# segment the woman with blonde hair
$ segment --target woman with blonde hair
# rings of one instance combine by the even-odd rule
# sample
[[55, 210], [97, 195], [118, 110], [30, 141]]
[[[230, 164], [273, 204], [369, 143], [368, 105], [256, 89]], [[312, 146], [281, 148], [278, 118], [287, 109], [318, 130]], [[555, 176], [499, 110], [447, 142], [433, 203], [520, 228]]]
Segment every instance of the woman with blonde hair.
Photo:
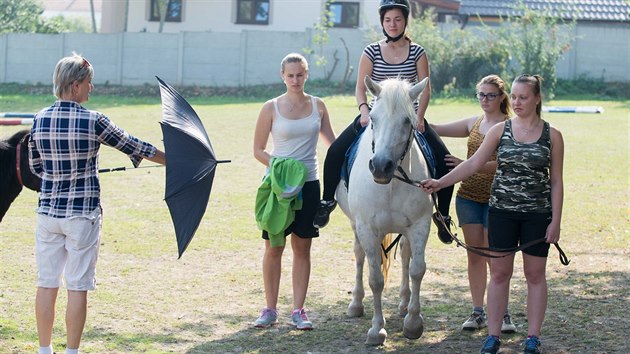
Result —
[[[441, 137], [467, 137], [467, 158], [471, 157], [478, 149], [491, 127], [508, 119], [512, 113], [509, 95], [504, 81], [498, 75], [488, 75], [480, 80], [476, 86], [476, 96], [483, 114], [444, 124], [430, 124]], [[488, 215], [490, 191], [496, 168], [496, 154], [492, 154], [490, 161], [485, 164], [480, 171], [462, 181], [456, 196], [456, 209], [459, 225], [462, 228], [466, 244], [475, 247], [488, 247]], [[487, 279], [488, 259], [473, 252], [467, 252], [468, 264], [468, 276], [473, 308], [472, 314], [462, 325], [462, 330], [474, 330], [486, 327], [486, 315], [484, 311], [484, 301]], [[506, 333], [512, 333], [517, 331], [508, 310], [504, 315], [501, 332]], [[451, 169], [460, 164], [463, 160], [451, 155], [446, 155], [446, 163]]]

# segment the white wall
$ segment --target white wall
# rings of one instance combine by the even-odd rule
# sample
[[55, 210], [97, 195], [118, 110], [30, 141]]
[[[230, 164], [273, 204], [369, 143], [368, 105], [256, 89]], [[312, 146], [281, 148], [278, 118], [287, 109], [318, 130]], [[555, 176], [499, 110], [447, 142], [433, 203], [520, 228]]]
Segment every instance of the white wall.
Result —
[[[236, 24], [236, 0], [185, 0], [183, 3], [182, 22], [165, 22], [163, 32], [168, 33], [187, 31], [238, 32], [245, 30], [268, 31], [304, 31], [314, 25], [320, 16], [325, 0], [271, 0], [270, 5], [270, 17], [268, 25], [256, 25]], [[129, 0], [128, 32], [159, 32], [159, 22], [148, 22], [150, 0]], [[361, 27], [379, 24], [377, 8], [380, 0], [345, 0], [359, 2]], [[123, 1], [104, 3], [104, 22], [115, 22], [121, 26], [120, 22], [113, 19], [121, 19], [124, 14]], [[119, 32], [123, 27], [110, 26], [103, 23], [103, 32]]]

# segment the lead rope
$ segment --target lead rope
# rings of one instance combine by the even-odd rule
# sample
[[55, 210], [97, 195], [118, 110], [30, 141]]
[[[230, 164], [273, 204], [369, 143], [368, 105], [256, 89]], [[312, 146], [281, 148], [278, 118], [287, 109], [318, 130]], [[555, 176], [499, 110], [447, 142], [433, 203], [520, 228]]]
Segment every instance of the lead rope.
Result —
[[[436, 200], [436, 194], [432, 192], [431, 197], [434, 208], [437, 212], [437, 218], [440, 224], [442, 224], [457, 245], [475, 254], [489, 258], [502, 258], [516, 253], [534, 245], [544, 242], [544, 238], [537, 239], [515, 247], [502, 249], [497, 248], [470, 246], [459, 240], [457, 236], [451, 232], [443, 217], [439, 211]], [[399, 165], [397, 169], [401, 176], [394, 175], [394, 177], [407, 184], [420, 188], [422, 187], [419, 182], [411, 180], [402, 168]], [[561, 264], [568, 266], [570, 261], [557, 242], [554, 245], [558, 251]], [[487, 253], [484, 251], [499, 252], [507, 252], [506, 254], [498, 255]]]

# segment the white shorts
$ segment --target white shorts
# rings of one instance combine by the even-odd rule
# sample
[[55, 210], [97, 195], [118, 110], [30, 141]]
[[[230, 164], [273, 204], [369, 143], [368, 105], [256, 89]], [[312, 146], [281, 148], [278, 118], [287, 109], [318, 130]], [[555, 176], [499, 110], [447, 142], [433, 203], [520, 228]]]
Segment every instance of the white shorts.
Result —
[[65, 269], [65, 281], [67, 290], [83, 291], [94, 290], [96, 286], [95, 271], [100, 242], [101, 218], [101, 208], [97, 207], [91, 214], [87, 216], [64, 218], [56, 218], [38, 214], [38, 222], [36, 230], [36, 259], [38, 272], [37, 277], [37, 286], [45, 288], [59, 288], [63, 284], [62, 275]]

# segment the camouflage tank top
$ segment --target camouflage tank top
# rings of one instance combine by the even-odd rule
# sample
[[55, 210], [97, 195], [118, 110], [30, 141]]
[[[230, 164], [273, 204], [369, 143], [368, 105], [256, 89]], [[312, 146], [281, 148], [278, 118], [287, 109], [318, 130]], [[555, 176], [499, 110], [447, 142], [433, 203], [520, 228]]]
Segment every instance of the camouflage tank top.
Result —
[[543, 131], [539, 139], [533, 143], [522, 143], [515, 140], [512, 133], [512, 120], [507, 120], [497, 150], [497, 171], [492, 185], [491, 196], [489, 201], [490, 207], [504, 210], [520, 212], [551, 212], [551, 191], [549, 171], [551, 159], [551, 144], [549, 123], [544, 121]]

